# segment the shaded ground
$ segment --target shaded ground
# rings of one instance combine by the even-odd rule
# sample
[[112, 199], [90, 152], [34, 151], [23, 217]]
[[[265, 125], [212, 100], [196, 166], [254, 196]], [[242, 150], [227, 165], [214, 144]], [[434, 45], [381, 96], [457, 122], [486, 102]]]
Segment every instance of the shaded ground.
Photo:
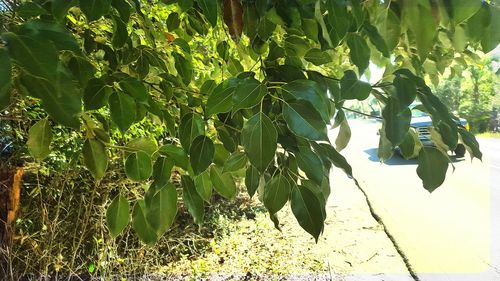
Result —
[[265, 213], [260, 213], [253, 219], [244, 219], [234, 224], [228, 223], [228, 232], [215, 236], [211, 244], [213, 250], [195, 259], [186, 258], [180, 261], [161, 268], [162, 272], [173, 274], [191, 273], [191, 277], [230, 277], [233, 273], [241, 278], [245, 276], [254, 278], [291, 279], [365, 280], [411, 280], [402, 260], [379, 224], [372, 218], [362, 195], [352, 182], [339, 172], [332, 183], [332, 195], [327, 207], [327, 219], [324, 233], [317, 245], [309, 235], [299, 227], [287, 205], [279, 214], [283, 232], [275, 229]]

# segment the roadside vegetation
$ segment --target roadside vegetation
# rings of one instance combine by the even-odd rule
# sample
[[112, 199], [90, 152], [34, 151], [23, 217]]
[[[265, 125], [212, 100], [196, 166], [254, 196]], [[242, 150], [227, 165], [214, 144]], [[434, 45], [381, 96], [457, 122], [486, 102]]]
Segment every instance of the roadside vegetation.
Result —
[[[435, 90], [436, 94], [450, 110], [468, 121], [470, 125], [470, 129], [475, 133], [482, 133], [500, 130], [498, 111], [500, 110], [500, 83], [499, 74], [495, 72], [494, 63], [498, 63], [499, 56], [484, 58], [480, 64], [463, 67], [459, 65], [454, 66], [448, 74], [441, 79]], [[451, 73], [460, 73], [460, 75], [456, 74]]]

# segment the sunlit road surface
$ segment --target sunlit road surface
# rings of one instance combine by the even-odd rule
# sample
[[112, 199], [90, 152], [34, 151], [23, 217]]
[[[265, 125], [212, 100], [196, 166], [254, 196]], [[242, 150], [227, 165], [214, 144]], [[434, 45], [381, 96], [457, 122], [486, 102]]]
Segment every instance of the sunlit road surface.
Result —
[[[482, 162], [476, 159], [472, 163], [468, 156], [464, 159], [452, 159], [455, 171], [450, 165], [445, 183], [432, 193], [426, 191], [416, 173], [417, 164], [416, 160], [405, 160], [397, 155], [381, 165], [377, 157], [378, 136], [377, 132], [381, 123], [374, 121], [350, 120], [352, 135], [351, 141], [348, 146], [342, 153], [353, 167], [354, 175], [367, 194], [375, 211], [381, 218], [401, 249], [406, 255], [413, 269], [422, 280], [476, 280], [481, 281], [500, 280], [500, 248], [499, 244], [500, 234], [500, 139], [479, 139], [484, 156]], [[330, 138], [334, 139], [335, 131], [330, 131]]]

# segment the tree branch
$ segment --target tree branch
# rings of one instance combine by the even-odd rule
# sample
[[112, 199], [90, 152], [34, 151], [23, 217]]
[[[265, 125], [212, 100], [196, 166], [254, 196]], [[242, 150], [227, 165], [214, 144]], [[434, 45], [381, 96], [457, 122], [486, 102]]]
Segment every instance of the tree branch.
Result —
[[365, 113], [359, 111], [344, 107], [341, 108], [343, 109], [354, 113], [368, 117], [374, 118], [379, 120], [383, 120], [383, 118], [382, 117], [369, 114]]

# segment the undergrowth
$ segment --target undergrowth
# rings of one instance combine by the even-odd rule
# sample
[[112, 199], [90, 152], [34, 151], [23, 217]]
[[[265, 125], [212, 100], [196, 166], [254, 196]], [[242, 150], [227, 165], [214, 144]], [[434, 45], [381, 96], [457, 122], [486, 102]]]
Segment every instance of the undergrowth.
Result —
[[[58, 280], [72, 276], [77, 280], [98, 277], [140, 275], [144, 273], [158, 272], [159, 268], [183, 259], [195, 259], [210, 249], [214, 238], [228, 232], [227, 224], [220, 220], [229, 220], [233, 221], [248, 217], [255, 217], [255, 213], [264, 210], [250, 204], [249, 198], [241, 196], [231, 201], [224, 200], [216, 194], [205, 208], [206, 220], [202, 227], [196, 227], [179, 197], [180, 207], [174, 224], [153, 247], [147, 247], [139, 241], [129, 226], [117, 239], [112, 239], [106, 227], [105, 218], [106, 208], [118, 193], [125, 195], [132, 201], [142, 198], [147, 187], [128, 180], [123, 171], [120, 155], [111, 155], [112, 160], [106, 177], [97, 184], [88, 171], [82, 167], [78, 149], [82, 138], [79, 133], [55, 126], [53, 146], [59, 148], [43, 162], [35, 162], [23, 148], [31, 125], [45, 116], [36, 105], [28, 103], [21, 105], [7, 115], [0, 115], [0, 168], [23, 166], [25, 171], [22, 190], [20, 210], [14, 225], [9, 247], [0, 247], [0, 280], [39, 280], [43, 278]], [[158, 140], [165, 137], [163, 128], [146, 121], [133, 127], [129, 135], [148, 133], [152, 137]], [[127, 142], [129, 137], [118, 137], [121, 145]], [[178, 186], [178, 195], [183, 194]]]
[[182, 204], [175, 223], [167, 233], [151, 248], [139, 242], [131, 227], [117, 238], [112, 240], [106, 228], [104, 215], [106, 208], [118, 189], [127, 188], [129, 197], [141, 197], [144, 191], [142, 186], [132, 184], [118, 173], [108, 181], [95, 185], [87, 173], [79, 169], [60, 172], [44, 179], [35, 174], [28, 175], [36, 182], [27, 182], [22, 194], [23, 200], [21, 213], [16, 222], [12, 248], [4, 253], [8, 261], [10, 279], [15, 280], [32, 276], [36, 280], [41, 277], [50, 277], [58, 280], [72, 275], [89, 277], [124, 276], [157, 272], [160, 268], [183, 259], [195, 259], [212, 248], [211, 243], [216, 236], [225, 235], [230, 229], [227, 222], [255, 216], [254, 213], [264, 211], [249, 204], [248, 197], [240, 197], [230, 202], [216, 197], [206, 209], [207, 221], [200, 229], [196, 226]]

